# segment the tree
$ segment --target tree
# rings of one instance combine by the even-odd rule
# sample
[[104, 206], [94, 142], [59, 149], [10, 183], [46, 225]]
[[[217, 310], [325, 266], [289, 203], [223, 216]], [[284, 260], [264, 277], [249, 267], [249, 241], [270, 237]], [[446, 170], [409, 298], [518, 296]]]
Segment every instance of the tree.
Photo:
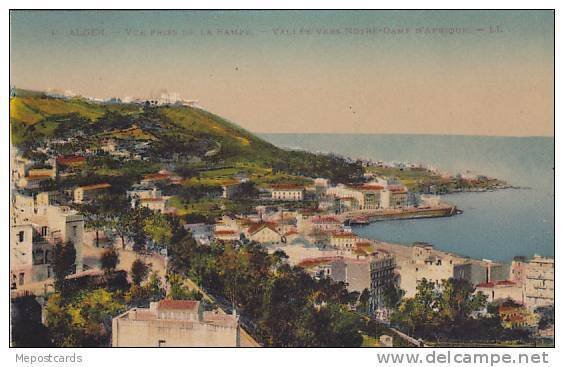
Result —
[[201, 300], [204, 296], [198, 291], [194, 290], [190, 290], [185, 284], [185, 279], [181, 276], [177, 274], [171, 273], [167, 275], [167, 280], [169, 284], [169, 292], [167, 297], [174, 300]]
[[46, 306], [46, 323], [57, 347], [97, 347], [109, 345], [111, 330], [111, 322], [113, 317], [124, 311], [124, 306], [119, 295], [104, 289], [80, 291], [69, 302], [63, 302], [59, 294], [55, 294], [50, 297]]
[[[473, 313], [483, 309], [486, 305], [486, 298], [480, 291], [475, 295], [473, 286], [463, 279], [451, 279], [443, 280], [438, 290], [434, 283], [423, 279], [417, 287], [417, 292], [414, 297], [405, 299], [400, 303], [398, 308], [392, 315], [392, 323], [402, 327], [415, 336], [432, 339], [442, 338], [465, 339], [470, 331], [469, 325], [475, 325], [477, 321], [471, 317]], [[499, 321], [486, 324], [495, 326]]]
[[112, 274], [115, 270], [119, 261], [119, 255], [115, 249], [110, 248], [105, 250], [102, 254], [100, 258], [101, 269], [103, 270], [106, 275]]
[[400, 288], [395, 282], [391, 282], [385, 287], [383, 291], [383, 303], [385, 308], [392, 310], [397, 308], [406, 292]]
[[131, 276], [133, 284], [139, 286], [147, 277], [149, 273], [150, 268], [144, 261], [140, 259], [136, 259], [132, 264], [131, 269]]
[[95, 230], [96, 242], [96, 247], [99, 247], [99, 232], [103, 230], [107, 227], [108, 223], [107, 217], [105, 215], [102, 211], [100, 205], [96, 204], [89, 203], [85, 203], [80, 207], [81, 213], [86, 217], [85, 225], [87, 229]]
[[76, 250], [71, 241], [65, 244], [57, 243], [54, 248], [53, 264], [54, 280], [54, 284], [56, 292], [60, 292], [63, 299], [67, 297], [69, 291], [68, 283], [66, 279], [67, 276], [75, 272]]
[[169, 243], [172, 238], [172, 229], [170, 224], [167, 220], [165, 216], [161, 214], [154, 214], [154, 215], [145, 220], [143, 229], [152, 240], [158, 244], [164, 245]]
[[368, 313], [370, 312], [369, 308], [370, 304], [370, 292], [368, 288], [365, 288], [360, 295], [358, 301], [357, 310], [364, 313]]
[[487, 303], [487, 297], [480, 292], [474, 294], [475, 288], [469, 282], [463, 279], [450, 279], [442, 281], [441, 292], [437, 300], [438, 313], [442, 326], [442, 330], [453, 332], [467, 321], [472, 313], [479, 310], [484, 309]]
[[148, 297], [149, 301], [156, 301], [160, 300], [164, 298], [166, 294], [166, 292], [163, 286], [160, 278], [158, 272], [154, 271], [150, 274], [147, 284], [145, 286], [148, 292]]

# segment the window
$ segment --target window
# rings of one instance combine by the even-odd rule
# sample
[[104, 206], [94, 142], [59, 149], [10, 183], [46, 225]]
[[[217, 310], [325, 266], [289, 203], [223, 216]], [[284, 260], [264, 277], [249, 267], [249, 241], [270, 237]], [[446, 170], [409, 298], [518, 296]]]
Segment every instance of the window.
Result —
[[19, 231], [18, 236], [18, 240], [19, 242], [23, 242], [24, 240], [24, 231]]
[[41, 234], [42, 236], [46, 236], [48, 231], [48, 227], [47, 226], [43, 226], [41, 229]]
[[21, 272], [23, 273], [19, 273], [19, 283], [20, 287], [22, 285], [24, 285], [25, 273]]
[[165, 347], [166, 341], [164, 340], [158, 340], [158, 345], [159, 349], [161, 347]]
[[75, 224], [72, 228], [72, 232], [74, 238], [75, 237], [77, 236], [77, 227]]

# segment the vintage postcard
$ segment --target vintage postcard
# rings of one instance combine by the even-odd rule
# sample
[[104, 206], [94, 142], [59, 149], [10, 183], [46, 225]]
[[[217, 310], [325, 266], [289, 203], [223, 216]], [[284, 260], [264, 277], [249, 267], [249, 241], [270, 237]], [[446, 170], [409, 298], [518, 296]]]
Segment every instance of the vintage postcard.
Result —
[[15, 347], [431, 347], [555, 347], [555, 244], [554, 107], [555, 11], [549, 10], [14, 10], [10, 11], [10, 168], [9, 228], [10, 346]]

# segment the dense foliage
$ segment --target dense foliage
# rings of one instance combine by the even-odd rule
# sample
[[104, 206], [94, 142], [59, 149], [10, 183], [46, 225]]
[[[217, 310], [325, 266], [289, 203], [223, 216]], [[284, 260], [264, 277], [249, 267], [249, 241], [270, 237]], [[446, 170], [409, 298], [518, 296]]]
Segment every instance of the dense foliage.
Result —
[[288, 257], [282, 252], [268, 253], [259, 245], [252, 243], [238, 245], [228, 244], [214, 244], [210, 246], [200, 246], [193, 241], [189, 233], [177, 234], [177, 240], [169, 248], [170, 270], [175, 273], [190, 277], [206, 290], [220, 299], [225, 298], [226, 303], [234, 305], [245, 318], [253, 321], [246, 326], [251, 326], [253, 334], [267, 346], [360, 346], [362, 339], [360, 332], [361, 321], [359, 316], [350, 311], [350, 306], [357, 301], [356, 295], [351, 296], [343, 283], [335, 283], [326, 279], [319, 281], [314, 280], [300, 268], [289, 266], [284, 260]]

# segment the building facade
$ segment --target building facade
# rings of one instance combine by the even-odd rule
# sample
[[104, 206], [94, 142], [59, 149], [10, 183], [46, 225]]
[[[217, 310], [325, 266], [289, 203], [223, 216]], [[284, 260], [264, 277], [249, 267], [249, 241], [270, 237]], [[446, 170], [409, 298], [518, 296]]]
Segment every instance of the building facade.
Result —
[[525, 279], [525, 302], [528, 308], [533, 308], [550, 305], [554, 304], [554, 259], [536, 255], [526, 264]]
[[114, 318], [112, 322], [112, 347], [240, 347], [240, 330], [238, 316], [222, 314], [214, 311], [203, 311], [203, 305], [198, 301], [176, 300], [163, 300], [150, 303], [150, 308], [134, 308]]
[[384, 293], [387, 288], [396, 282], [396, 274], [395, 276], [396, 263], [395, 258], [391, 253], [380, 251], [372, 254], [370, 264], [370, 311], [373, 313], [381, 309], [385, 308], [384, 303]]

